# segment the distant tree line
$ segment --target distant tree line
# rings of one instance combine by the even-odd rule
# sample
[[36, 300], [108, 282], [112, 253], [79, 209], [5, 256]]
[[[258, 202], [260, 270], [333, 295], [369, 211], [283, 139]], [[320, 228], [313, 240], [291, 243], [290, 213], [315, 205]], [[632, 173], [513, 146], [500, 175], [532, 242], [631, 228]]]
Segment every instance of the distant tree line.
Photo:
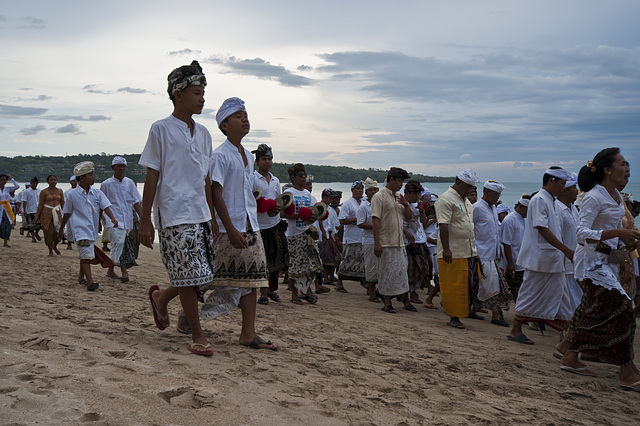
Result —
[[[0, 156], [0, 173], [11, 174], [17, 181], [27, 182], [36, 175], [42, 183], [48, 175], [57, 175], [59, 182], [66, 182], [73, 173], [73, 166], [82, 161], [93, 161], [96, 168], [95, 174], [97, 182], [101, 182], [112, 176], [111, 162], [114, 155], [101, 154], [83, 154], [63, 156], [26, 156], [6, 157]], [[313, 175], [315, 182], [351, 182], [369, 177], [382, 183], [386, 177], [386, 170], [376, 169], [356, 169], [344, 166], [304, 165], [308, 174]], [[140, 154], [124, 154], [123, 157], [128, 161], [127, 176], [136, 182], [143, 183], [146, 175], [146, 168], [138, 165]], [[271, 171], [283, 183], [289, 182], [287, 169], [294, 163], [274, 163]], [[410, 173], [411, 178], [423, 182], [453, 182], [456, 177], [441, 177]]]

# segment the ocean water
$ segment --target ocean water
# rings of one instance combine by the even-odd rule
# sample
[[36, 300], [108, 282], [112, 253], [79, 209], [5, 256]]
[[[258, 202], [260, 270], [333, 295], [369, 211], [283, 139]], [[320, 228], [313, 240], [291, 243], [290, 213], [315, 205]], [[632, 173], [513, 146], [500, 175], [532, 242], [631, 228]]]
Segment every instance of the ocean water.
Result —
[[[520, 198], [522, 194], [530, 194], [540, 189], [542, 183], [522, 182], [502, 182], [506, 187], [501, 196], [500, 200], [512, 209]], [[331, 183], [314, 183], [312, 193], [319, 201], [321, 198], [322, 190], [326, 188], [342, 191], [343, 195], [343, 202], [351, 196], [350, 188], [352, 183], [336, 182]], [[440, 195], [450, 187], [453, 183], [421, 183], [424, 187], [429, 188], [431, 192]], [[634, 199], [640, 200], [640, 183], [629, 183], [623, 192], [634, 194]], [[67, 182], [58, 183], [58, 187], [64, 190], [70, 188], [70, 184]], [[143, 190], [143, 185], [139, 183], [138, 188], [141, 195]], [[640, 226], [640, 215], [636, 220], [636, 224]], [[482, 196], [481, 183], [479, 184], [480, 189], [479, 196]], [[38, 188], [42, 189], [46, 186], [41, 183]], [[98, 188], [100, 184], [96, 182], [95, 187]], [[382, 188], [382, 182], [379, 187]]]

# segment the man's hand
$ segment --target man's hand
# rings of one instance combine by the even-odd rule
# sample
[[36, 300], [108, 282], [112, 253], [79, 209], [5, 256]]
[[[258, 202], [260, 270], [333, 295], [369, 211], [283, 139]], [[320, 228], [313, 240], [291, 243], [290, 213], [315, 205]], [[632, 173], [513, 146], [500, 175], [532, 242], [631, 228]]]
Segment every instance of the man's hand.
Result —
[[138, 233], [138, 238], [141, 244], [153, 250], [153, 243], [154, 239], [155, 231], [153, 224], [149, 221], [141, 221], [140, 226]]
[[381, 258], [382, 248], [381, 244], [377, 243], [379, 244], [374, 244], [374, 253], [376, 257]]
[[450, 249], [443, 249], [443, 260], [447, 263], [452, 263], [453, 257], [452, 258], [452, 253]]

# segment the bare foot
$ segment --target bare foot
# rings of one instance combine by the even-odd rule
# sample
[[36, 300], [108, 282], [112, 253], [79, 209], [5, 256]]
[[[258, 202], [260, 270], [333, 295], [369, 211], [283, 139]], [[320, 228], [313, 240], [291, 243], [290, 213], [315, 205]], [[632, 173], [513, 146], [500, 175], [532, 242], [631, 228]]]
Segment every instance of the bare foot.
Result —
[[119, 277], [114, 271], [109, 270], [107, 273], [107, 275], [109, 278], [116, 279], [120, 279], [120, 275]]
[[54, 250], [57, 255], [61, 255], [60, 251], [56, 248], [54, 248]]

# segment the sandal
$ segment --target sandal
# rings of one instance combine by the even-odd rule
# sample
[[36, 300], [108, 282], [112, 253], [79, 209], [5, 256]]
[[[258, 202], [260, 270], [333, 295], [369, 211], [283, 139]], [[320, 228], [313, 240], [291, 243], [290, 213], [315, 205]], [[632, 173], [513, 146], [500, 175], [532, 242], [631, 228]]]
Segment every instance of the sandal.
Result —
[[432, 303], [425, 303], [423, 306], [428, 309], [437, 310], [439, 309]]
[[258, 300], [257, 302], [258, 304], [267, 305], [269, 304], [269, 300], [268, 297], [261, 296]]
[[192, 343], [188, 348], [189, 351], [194, 354], [204, 356], [211, 356], [213, 355], [213, 351], [210, 344], [209, 343], [205, 345], [198, 343]]
[[309, 304], [316, 304], [317, 302], [317, 296], [316, 296], [313, 294], [309, 295], [307, 295], [306, 300]]
[[292, 298], [290, 302], [298, 305], [302, 305], [304, 304], [300, 298]]
[[275, 302], [279, 303], [281, 300], [280, 296], [276, 293], [275, 292], [273, 293], [268, 294], [268, 298], [269, 298]]
[[396, 313], [396, 310], [392, 307], [394, 306], [389, 305], [388, 306], [384, 306], [381, 310], [388, 313]]

